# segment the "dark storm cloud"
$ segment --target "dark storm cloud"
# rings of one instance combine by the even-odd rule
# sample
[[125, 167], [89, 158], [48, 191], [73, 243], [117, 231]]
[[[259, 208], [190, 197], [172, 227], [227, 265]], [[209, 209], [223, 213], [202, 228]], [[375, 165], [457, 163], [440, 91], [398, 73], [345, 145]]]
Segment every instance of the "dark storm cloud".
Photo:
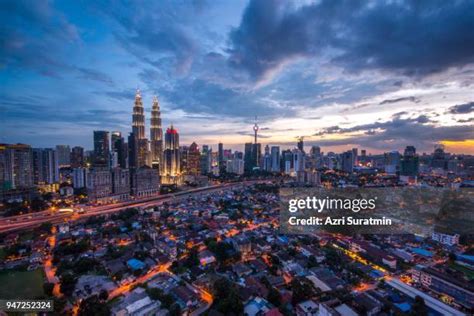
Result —
[[452, 114], [467, 114], [473, 112], [474, 112], [474, 102], [468, 102], [468, 103], [456, 105], [450, 108], [449, 111]]
[[286, 62], [299, 57], [320, 56], [330, 48], [333, 52], [333, 62], [353, 72], [369, 69], [376, 69], [393, 71], [410, 76], [417, 75], [421, 76], [444, 70], [449, 67], [459, 67], [474, 62], [474, 1], [411, 1], [373, 2], [346, 0], [323, 0], [312, 4], [296, 7], [285, 1], [272, 1], [252, 0], [245, 10], [240, 25], [230, 33], [230, 61], [233, 66], [246, 69], [255, 79], [260, 79]]

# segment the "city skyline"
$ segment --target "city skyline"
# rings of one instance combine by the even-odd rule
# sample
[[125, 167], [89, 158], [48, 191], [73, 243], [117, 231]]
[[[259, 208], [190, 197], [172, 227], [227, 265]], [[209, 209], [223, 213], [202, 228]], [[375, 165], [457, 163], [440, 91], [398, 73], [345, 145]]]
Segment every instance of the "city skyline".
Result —
[[[425, 3], [415, 6], [408, 2], [366, 4], [355, 2], [340, 2], [336, 13], [331, 2], [274, 3], [251, 2], [217, 2], [149, 3], [131, 8], [121, 3], [80, 5], [72, 3], [3, 3], [1, 15], [6, 25], [0, 62], [3, 66], [0, 81], [4, 88], [0, 94], [2, 117], [0, 143], [28, 143], [35, 147], [53, 147], [58, 144], [79, 145], [91, 150], [93, 130], [121, 131], [124, 136], [130, 132], [132, 107], [136, 88], [141, 87], [147, 128], [154, 96], [158, 95], [164, 128], [173, 123], [179, 131], [182, 144], [209, 144], [215, 149], [220, 141], [228, 148], [242, 150], [244, 143], [252, 141], [254, 117], [259, 117], [259, 139], [262, 144], [279, 145], [283, 148], [294, 147], [298, 137], [304, 136], [306, 146], [319, 145], [326, 151], [342, 152], [353, 147], [363, 148], [373, 154], [415, 146], [419, 152], [432, 152], [435, 144], [442, 143], [448, 152], [474, 154], [473, 101], [474, 43], [473, 2], [445, 3]], [[383, 16], [385, 21], [376, 20], [374, 16]], [[383, 35], [377, 30], [382, 27], [386, 31]], [[432, 28], [434, 22], [443, 27]]]

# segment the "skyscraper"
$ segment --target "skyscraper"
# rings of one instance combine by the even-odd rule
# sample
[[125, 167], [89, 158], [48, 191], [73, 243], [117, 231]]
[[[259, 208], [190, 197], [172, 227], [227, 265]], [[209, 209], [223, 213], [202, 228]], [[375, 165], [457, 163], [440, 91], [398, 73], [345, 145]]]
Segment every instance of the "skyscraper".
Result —
[[206, 175], [211, 172], [212, 153], [212, 149], [210, 149], [208, 145], [203, 145], [202, 148], [202, 152], [200, 160], [200, 164], [201, 174]]
[[72, 148], [71, 153], [71, 167], [74, 168], [82, 167], [84, 164], [85, 163], [84, 158], [84, 148], [79, 146], [76, 146]]
[[70, 152], [71, 154], [70, 146], [66, 145], [58, 145], [57, 144], [56, 149], [58, 156], [59, 166], [62, 167], [69, 167], [70, 165]]
[[163, 171], [162, 175], [167, 178], [164, 182], [168, 181], [172, 183], [176, 181], [175, 177], [179, 176], [180, 170], [180, 164], [179, 141], [179, 135], [177, 130], [171, 125], [167, 130], [165, 136], [164, 158]]
[[110, 159], [109, 133], [108, 131], [94, 131], [94, 156], [93, 163], [94, 167], [100, 167], [105, 168], [109, 167]]
[[136, 166], [129, 166], [132, 167], [139, 167], [144, 166], [148, 164], [148, 158], [149, 154], [148, 147], [148, 141], [145, 136], [145, 118], [143, 105], [140, 91], [137, 88], [133, 110], [132, 121], [132, 132], [134, 136], [135, 145], [136, 151]]
[[33, 160], [34, 182], [36, 184], [51, 184], [59, 182], [59, 168], [58, 155], [57, 151], [50, 148], [43, 149], [41, 148], [34, 148], [33, 151]]
[[223, 143], [218, 143], [218, 161], [219, 171], [220, 173], [224, 172], [226, 167], [224, 161], [224, 152]]
[[139, 139], [144, 139], [145, 137], [145, 118], [143, 105], [140, 90], [137, 89], [135, 97], [134, 108], [133, 106], [132, 125], [132, 131], [136, 138]]
[[0, 144], [0, 156], [2, 156], [0, 160], [3, 162], [3, 169], [4, 173], [3, 178], [4, 179], [3, 188], [7, 190], [9, 189], [22, 188], [29, 188], [33, 186], [33, 156], [31, 147], [29, 145], [21, 144]]
[[297, 137], [298, 141], [297, 143], [297, 147], [300, 151], [304, 152], [304, 136], [299, 136], [301, 137]]
[[280, 148], [277, 146], [272, 146], [271, 149], [271, 171], [274, 172], [280, 172]]
[[342, 171], [349, 173], [352, 173], [354, 168], [354, 164], [353, 151], [351, 150], [352, 151], [347, 151], [341, 154], [341, 167]]
[[201, 156], [198, 145], [194, 142], [190, 145], [188, 153], [188, 161], [187, 159], [188, 166], [187, 171], [189, 175], [194, 175], [196, 176], [200, 174]]
[[418, 175], [419, 167], [419, 158], [417, 154], [416, 155], [416, 150], [414, 146], [407, 146], [405, 149], [403, 157], [401, 158], [400, 165], [400, 175], [414, 177]]
[[111, 146], [112, 152], [117, 159], [117, 163], [120, 168], [124, 169], [128, 168], [127, 159], [128, 153], [127, 144], [122, 136], [120, 132], [114, 131], [111, 135]]
[[271, 171], [272, 161], [271, 162], [270, 148], [267, 144], [265, 147], [264, 153], [265, 151], [263, 158], [263, 170], [270, 172]]
[[151, 156], [151, 161], [152, 167], [159, 170], [162, 163], [163, 149], [163, 135], [161, 119], [160, 114], [160, 108], [158, 98], [154, 95], [151, 114], [150, 125], [150, 134]]

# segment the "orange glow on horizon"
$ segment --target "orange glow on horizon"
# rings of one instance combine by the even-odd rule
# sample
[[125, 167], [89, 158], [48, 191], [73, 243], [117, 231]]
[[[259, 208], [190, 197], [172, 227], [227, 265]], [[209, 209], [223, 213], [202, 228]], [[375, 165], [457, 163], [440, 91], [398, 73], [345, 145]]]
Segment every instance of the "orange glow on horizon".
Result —
[[470, 154], [474, 154], [474, 139], [469, 139], [465, 140], [459, 141], [454, 141], [446, 140], [439, 142], [443, 145], [444, 145], [447, 152], [459, 153]]

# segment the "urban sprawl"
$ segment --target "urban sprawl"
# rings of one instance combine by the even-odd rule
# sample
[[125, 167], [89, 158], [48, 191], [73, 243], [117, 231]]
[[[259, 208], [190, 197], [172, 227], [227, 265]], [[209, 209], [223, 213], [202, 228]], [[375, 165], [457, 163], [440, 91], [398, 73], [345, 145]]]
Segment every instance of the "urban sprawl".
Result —
[[25, 144], [0, 144], [0, 299], [50, 299], [54, 301], [54, 314], [83, 315], [378, 315], [469, 315], [474, 313], [474, 257], [473, 236], [435, 231], [429, 235], [399, 234], [347, 236], [328, 232], [300, 235], [279, 234], [280, 188], [301, 186], [333, 188], [370, 187], [445, 188], [449, 190], [461, 190], [474, 186], [474, 156], [447, 153], [442, 146], [435, 146], [433, 153], [418, 153], [415, 147], [408, 145], [402, 153], [395, 151], [373, 155], [357, 148], [340, 153], [324, 152], [317, 146], [305, 146], [304, 139], [300, 137], [292, 150], [259, 143], [257, 122], [253, 128], [254, 136], [242, 152], [225, 149], [221, 142], [215, 152], [207, 145], [180, 146], [178, 130], [172, 125], [163, 133], [158, 98], [153, 99], [148, 140], [145, 131], [145, 116], [141, 93], [137, 91], [133, 108], [132, 131], [126, 138], [119, 132], [93, 131], [93, 151], [58, 144], [55, 148], [34, 148]]

